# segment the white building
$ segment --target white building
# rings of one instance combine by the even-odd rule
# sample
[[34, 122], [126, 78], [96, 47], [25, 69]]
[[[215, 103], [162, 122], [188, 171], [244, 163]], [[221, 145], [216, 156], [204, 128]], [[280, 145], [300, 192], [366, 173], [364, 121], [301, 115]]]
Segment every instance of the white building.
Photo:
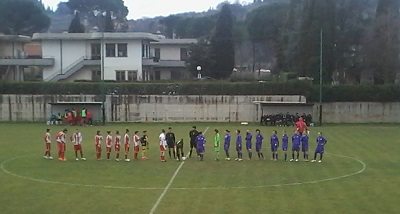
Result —
[[25, 71], [29, 70], [28, 68], [39, 66], [43, 67], [50, 66], [54, 65], [54, 60], [51, 58], [38, 58], [34, 56], [30, 56], [26, 53], [25, 48], [27, 44], [31, 42], [31, 38], [26, 36], [10, 35], [0, 35], [0, 80], [20, 81], [24, 81], [24, 75]]
[[34, 34], [32, 40], [41, 43], [42, 51], [42, 58], [46, 59], [48, 58], [53, 59], [53, 64], [50, 66], [43, 67], [43, 81], [69, 81], [84, 80], [93, 81], [102, 80], [125, 81], [140, 81], [174, 79], [181, 79], [182, 73], [186, 70], [185, 61], [187, 59], [189, 46], [197, 41], [193, 39], [172, 39], [174, 40], [161, 39], [156, 35], [148, 33], [97, 33], [40, 33]]
[[198, 42], [196, 39], [161, 39], [156, 42], [151, 42], [151, 52], [154, 53], [154, 62], [149, 64], [151, 64], [151, 69], [153, 72], [155, 81], [156, 80], [185, 79], [191, 78], [190, 74], [187, 70], [185, 64], [186, 61], [189, 57], [190, 46]]

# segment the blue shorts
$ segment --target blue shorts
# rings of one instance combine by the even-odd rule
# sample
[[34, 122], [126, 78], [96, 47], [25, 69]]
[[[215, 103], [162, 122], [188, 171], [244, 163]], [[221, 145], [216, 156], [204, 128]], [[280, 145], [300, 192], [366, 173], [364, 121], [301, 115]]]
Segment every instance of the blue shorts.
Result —
[[271, 146], [271, 150], [272, 152], [276, 152], [278, 149], [278, 147], [276, 146]]
[[304, 145], [303, 147], [302, 145], [302, 152], [305, 152], [309, 150], [308, 145]]
[[197, 147], [197, 152], [200, 153], [204, 153], [205, 150], [204, 147]]
[[252, 148], [252, 144], [247, 144], [246, 142], [246, 148], [247, 150], [251, 150]]
[[324, 153], [324, 149], [323, 148], [321, 149], [317, 148], [315, 151], [315, 153], [318, 153], [323, 154]]
[[288, 149], [288, 147], [282, 147], [283, 152], [284, 151], [287, 151]]
[[298, 146], [293, 146], [292, 149], [292, 151], [300, 151], [300, 147]]
[[256, 145], [256, 152], [260, 152], [262, 147], [260, 146], [262, 145]]

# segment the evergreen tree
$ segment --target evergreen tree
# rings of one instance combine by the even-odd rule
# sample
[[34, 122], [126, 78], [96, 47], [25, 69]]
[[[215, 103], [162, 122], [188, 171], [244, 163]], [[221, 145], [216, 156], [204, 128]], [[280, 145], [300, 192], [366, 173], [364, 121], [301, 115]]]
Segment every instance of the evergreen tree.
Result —
[[216, 25], [215, 32], [213, 36], [211, 41], [212, 49], [212, 54], [215, 58], [215, 65], [213, 69], [213, 73], [215, 78], [226, 78], [230, 76], [234, 67], [235, 61], [234, 57], [235, 55], [233, 36], [233, 19], [229, 4], [223, 5], [218, 18]]
[[400, 16], [399, 12], [400, 6], [400, 1], [396, 0], [379, 0], [376, 11], [376, 17], [373, 31], [368, 39], [367, 46], [366, 60], [368, 63], [368, 67], [366, 70], [368, 76], [374, 80], [372, 81], [376, 84], [392, 83], [394, 82], [399, 71], [399, 53], [400, 55], [399, 44]]
[[104, 32], [115, 32], [114, 24], [112, 19], [111, 12], [112, 11], [107, 11], [106, 14], [105, 19]]
[[301, 76], [313, 77], [317, 83], [319, 79], [320, 49], [321, 45], [320, 36], [321, 29], [323, 32], [323, 59], [322, 57], [323, 65], [323, 82], [330, 82], [332, 79], [332, 74], [335, 70], [336, 63], [335, 56], [336, 23], [335, 14], [336, 16], [336, 5], [335, 0], [327, 0], [323, 1], [317, 0], [304, 0], [303, 15], [302, 20], [303, 18], [300, 34], [299, 47], [296, 60], [299, 74]]
[[76, 11], [75, 16], [71, 22], [69, 28], [68, 32], [71, 33], [83, 33], [85, 32], [85, 28], [83, 24], [81, 22], [79, 12], [77, 12]]

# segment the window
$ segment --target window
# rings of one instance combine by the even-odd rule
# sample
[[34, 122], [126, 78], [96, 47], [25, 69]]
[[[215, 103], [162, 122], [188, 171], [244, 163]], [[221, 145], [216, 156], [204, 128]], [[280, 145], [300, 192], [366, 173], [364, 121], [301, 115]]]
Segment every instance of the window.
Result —
[[146, 45], [142, 44], [142, 58], [146, 57], [145, 56], [145, 46]]
[[115, 51], [116, 47], [115, 49], [116, 44], [106, 44], [106, 57], [116, 57], [116, 49]]
[[128, 71], [128, 81], [137, 81], [137, 75], [138, 71], [136, 70], [132, 71]]
[[92, 70], [92, 81], [100, 81], [101, 79], [101, 71], [99, 70]]
[[106, 44], [106, 57], [127, 57], [127, 51], [128, 53], [127, 47], [127, 43], [117, 43], [119, 44], [112, 43], [108, 43], [110, 44]]
[[120, 43], [118, 44], [117, 45], [118, 53], [118, 57], [127, 57], [127, 44], [125, 43]]
[[180, 58], [182, 61], [186, 61], [188, 58], [188, 52], [187, 48], [181, 48], [180, 51]]
[[160, 48], [155, 48], [154, 51], [156, 61], [157, 60], [161, 59], [160, 58]]
[[97, 60], [101, 59], [101, 44], [99, 43], [92, 43], [91, 46], [91, 59], [93, 60]]
[[126, 71], [116, 71], [116, 81], [126, 81], [125, 72]]

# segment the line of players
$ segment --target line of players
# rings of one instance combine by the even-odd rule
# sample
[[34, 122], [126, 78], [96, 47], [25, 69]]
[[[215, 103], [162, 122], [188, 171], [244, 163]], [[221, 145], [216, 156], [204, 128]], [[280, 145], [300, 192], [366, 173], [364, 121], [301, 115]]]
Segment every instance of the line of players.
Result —
[[[127, 128], [122, 139], [118, 130], [113, 137], [111, 131], [107, 131], [107, 135], [105, 139], [106, 155], [106, 159], [110, 160], [113, 147], [115, 152], [115, 160], [120, 161], [121, 140], [123, 141], [125, 154], [125, 161], [130, 161], [129, 157], [130, 146], [132, 141], [133, 147], [133, 156], [136, 161], [138, 158], [140, 147], [142, 148], [142, 160], [147, 160], [147, 150], [149, 149], [148, 136], [145, 130], [140, 138], [139, 132], [135, 131], [131, 142], [129, 131]], [[181, 160], [186, 158], [183, 151], [183, 138], [176, 143], [175, 136], [170, 126], [166, 134], [164, 128], [159, 136], [160, 152], [160, 161], [166, 162], [165, 154], [167, 149], [169, 150], [169, 157], [172, 158], [171, 151], [173, 155], [174, 159]], [[302, 134], [297, 128], [292, 138], [292, 157], [289, 161], [299, 161], [300, 147], [303, 154], [304, 161], [308, 161], [309, 137], [305, 129]], [[190, 146], [189, 158], [191, 158], [194, 148], [200, 161], [204, 160], [205, 148], [206, 139], [202, 132], [197, 131], [196, 126], [193, 126], [193, 129], [189, 132]], [[79, 161], [78, 152], [81, 160], [86, 160], [83, 154], [82, 145], [82, 133], [78, 129], [71, 135], [70, 139], [74, 146], [75, 158]], [[67, 128], [57, 133], [56, 138], [58, 150], [58, 159], [61, 161], [66, 161], [65, 155], [66, 147], [66, 140]], [[325, 145], [327, 142], [326, 138], [319, 132], [316, 140], [317, 145], [312, 162], [316, 162], [317, 154], [320, 154], [319, 163], [322, 159]], [[270, 137], [270, 143], [272, 155], [272, 160], [278, 160], [279, 139], [275, 130]], [[264, 138], [257, 128], [256, 133], [255, 147], [259, 159], [265, 159], [262, 150], [262, 146]], [[237, 154], [236, 161], [243, 161], [242, 144], [242, 138], [240, 130], [236, 130], [236, 150]], [[101, 161], [102, 151], [103, 137], [98, 130], [95, 136], [96, 159]], [[45, 153], [43, 157], [46, 159], [53, 159], [50, 153], [51, 149], [51, 140], [50, 129], [47, 129], [44, 137], [45, 145]], [[230, 155], [229, 151], [231, 142], [231, 135], [229, 130], [226, 130], [224, 141], [225, 160], [230, 160]], [[221, 141], [219, 131], [215, 128], [214, 143], [215, 160], [219, 161], [220, 143]], [[252, 134], [248, 129], [245, 138], [246, 148], [250, 161], [252, 158]], [[282, 139], [282, 150], [284, 153], [284, 160], [287, 161], [289, 142], [289, 136], [284, 132]]]
[[[303, 153], [303, 157], [305, 161], [309, 161], [309, 138], [307, 130], [301, 130], [301, 133], [297, 128], [292, 137], [292, 158], [288, 161], [299, 161], [300, 149]], [[200, 132], [197, 131], [194, 125], [193, 128], [189, 133], [190, 141], [190, 147], [189, 158], [191, 157], [193, 149], [195, 148], [200, 161], [204, 160], [205, 146], [206, 140], [204, 135]], [[315, 150], [314, 157], [310, 162], [316, 162], [317, 154], [320, 154], [318, 162], [322, 162], [323, 155], [327, 141], [320, 131], [316, 139], [317, 146]], [[279, 137], [277, 135], [277, 131], [274, 130], [270, 138], [270, 144], [272, 156], [272, 160], [278, 160]], [[235, 149], [238, 156], [233, 160], [238, 161], [243, 161], [243, 154], [242, 150], [243, 144], [242, 136], [240, 130], [236, 130]], [[257, 129], [255, 139], [255, 148], [259, 159], [265, 159], [262, 150], [262, 146], [264, 138], [259, 129]], [[232, 136], [229, 130], [226, 130], [225, 133], [223, 146], [227, 161], [231, 160], [230, 153], [231, 140]], [[248, 129], [245, 136], [245, 144], [248, 155], [248, 159], [252, 160], [252, 141], [253, 135]], [[220, 137], [219, 130], [215, 129], [214, 144], [215, 160], [219, 161], [220, 143]], [[287, 161], [288, 157], [289, 137], [284, 131], [282, 138], [282, 150], [284, 154], [284, 160]]]

